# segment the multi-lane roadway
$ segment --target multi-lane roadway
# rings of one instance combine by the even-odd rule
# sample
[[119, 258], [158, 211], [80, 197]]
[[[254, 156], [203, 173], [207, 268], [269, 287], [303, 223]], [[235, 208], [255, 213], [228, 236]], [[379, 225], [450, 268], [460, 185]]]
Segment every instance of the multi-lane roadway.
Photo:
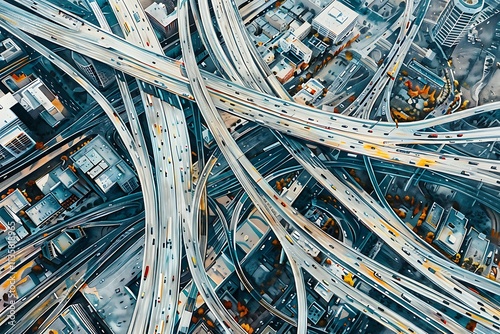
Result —
[[[126, 40], [118, 38], [109, 32], [102, 13], [94, 8], [102, 27], [97, 27], [45, 1], [18, 0], [19, 4], [30, 8], [30, 13], [5, 2], [0, 7], [0, 19], [8, 31], [31, 45], [80, 84], [96, 99], [116, 128], [131, 157], [143, 187], [146, 206], [146, 232], [143, 270], [144, 274], [129, 332], [173, 333], [176, 329], [182, 235], [189, 265], [196, 286], [217, 319], [227, 332], [245, 332], [222, 305], [205, 273], [197, 232], [197, 214], [202, 202], [199, 189], [193, 203], [191, 177], [191, 151], [187, 126], [182, 111], [165, 102], [171, 93], [196, 102], [222, 153], [245, 191], [265, 218], [280, 241], [289, 260], [296, 284], [298, 304], [297, 333], [307, 333], [306, 295], [301, 268], [307, 271], [351, 305], [371, 318], [396, 331], [423, 333], [428, 329], [451, 333], [465, 332], [456, 321], [415, 297], [416, 292], [452, 309], [457, 313], [475, 320], [494, 331], [498, 329], [500, 310], [496, 302], [475, 295], [461, 285], [460, 280], [481, 285], [486, 291], [497, 291], [498, 284], [462, 270], [439, 256], [367, 194], [337, 177], [304, 145], [285, 138], [280, 139], [293, 157], [355, 217], [393, 249], [396, 253], [456, 300], [467, 298], [467, 305], [463, 306], [431, 288], [400, 276], [322, 232], [293, 208], [286, 198], [279, 195], [245, 156], [227, 130], [217, 110], [223, 110], [280, 132], [346, 151], [398, 164], [418, 167], [498, 186], [497, 161], [430, 152], [400, 145], [417, 144], [454, 144], [500, 140], [500, 135], [495, 128], [467, 131], [430, 132], [422, 130], [466, 117], [497, 110], [499, 103], [469, 109], [458, 114], [400, 125], [366, 120], [323, 112], [292, 102], [259, 56], [246, 33], [233, 2], [218, 0], [212, 2], [217, 22], [228, 50], [227, 55], [216, 39], [207, 3], [199, 4], [198, 27], [205, 29], [202, 40], [210, 49], [216, 61], [231, 82], [198, 69], [190, 35], [188, 2], [180, 0], [178, 4], [179, 33], [184, 62], [166, 58], [140, 3], [136, 1], [111, 0], [110, 5]], [[59, 57], [19, 30], [25, 31], [108, 64], [118, 71], [116, 77], [129, 118], [132, 135], [109, 102], [87, 81]], [[414, 2], [408, 1], [401, 19], [398, 41], [371, 81], [348, 111], [366, 118], [392, 75], [397, 73], [430, 3], [424, 0], [413, 19]], [[341, 267], [356, 274], [363, 282], [385, 294], [427, 323], [419, 327], [343, 281], [320, 265], [313, 265], [307, 252], [294, 243], [289, 233], [280, 223], [281, 218]], [[150, 163], [146, 141], [123, 73], [136, 77], [145, 111], [154, 164]]]

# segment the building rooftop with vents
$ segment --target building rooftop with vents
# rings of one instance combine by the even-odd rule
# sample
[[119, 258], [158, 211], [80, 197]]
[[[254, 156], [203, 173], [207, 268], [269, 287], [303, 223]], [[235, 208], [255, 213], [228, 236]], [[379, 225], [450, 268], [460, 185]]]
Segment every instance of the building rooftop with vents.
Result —
[[46, 221], [62, 210], [62, 207], [55, 197], [51, 193], [45, 196], [38, 202], [30, 208], [25, 211], [28, 216], [35, 225], [38, 226]]
[[130, 193], [139, 186], [138, 181], [131, 167], [122, 160], [118, 154], [104, 138], [100, 136], [96, 137], [70, 157], [74, 162], [74, 166], [79, 169], [97, 184], [102, 193], [107, 193], [116, 183], [125, 193]]

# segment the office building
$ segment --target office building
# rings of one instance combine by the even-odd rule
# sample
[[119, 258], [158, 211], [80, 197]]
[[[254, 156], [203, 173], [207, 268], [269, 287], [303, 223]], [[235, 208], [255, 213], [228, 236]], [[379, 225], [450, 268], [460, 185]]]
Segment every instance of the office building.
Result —
[[145, 11], [152, 24], [156, 29], [164, 34], [166, 38], [173, 36], [178, 30], [177, 10], [170, 12], [167, 7], [164, 3], [153, 2], [152, 4], [145, 9]]
[[315, 325], [317, 325], [326, 312], [326, 311], [320, 304], [315, 301], [309, 306], [308, 310], [308, 314], [307, 316], [310, 321]]
[[9, 244], [13, 244], [24, 238], [28, 235], [28, 232], [22, 223], [21, 219], [7, 206], [0, 206], [0, 250], [7, 248]]
[[91, 189], [88, 186], [84, 181], [79, 179], [75, 173], [70, 168], [66, 168], [61, 164], [35, 181], [36, 185], [44, 195], [52, 195], [60, 204], [65, 210], [70, 210], [73, 205], [80, 199], [90, 192]]
[[470, 259], [472, 263], [477, 263], [482, 264], [486, 259], [487, 253], [490, 245], [490, 241], [485, 234], [481, 233], [473, 227], [471, 227], [466, 237], [466, 242], [463, 244], [467, 245], [462, 255], [464, 260], [466, 259]]
[[72, 58], [74, 62], [81, 72], [95, 85], [99, 88], [107, 88], [114, 80], [114, 70], [110, 67], [106, 65], [74, 52], [72, 52]]
[[10, 93], [0, 97], [0, 167], [4, 166], [25, 154], [27, 152], [35, 146], [35, 141], [27, 134], [27, 130], [25, 126], [14, 113], [10, 108], [17, 103], [16, 99]]
[[34, 119], [42, 118], [47, 124], [53, 127], [57, 126], [65, 117], [63, 113], [64, 109], [65, 109], [58, 97], [52, 92], [49, 89], [39, 77], [16, 92], [15, 96], [21, 105], [30, 115]]
[[478, 13], [480, 13], [484, 4], [484, 0], [450, 0], [441, 14], [436, 25], [433, 29], [431, 35], [437, 44], [447, 47], [454, 47], [464, 37], [468, 29], [473, 22]]
[[50, 219], [55, 217], [63, 211], [62, 207], [55, 197], [50, 193], [42, 198], [42, 199], [25, 211], [27, 215], [30, 219], [37, 227], [44, 223]]
[[270, 11], [268, 11], [265, 15], [265, 19], [269, 24], [275, 28], [280, 32], [287, 30], [290, 24], [293, 20], [294, 19], [290, 16], [284, 11], [279, 8], [278, 9]]
[[74, 166], [93, 181], [98, 187], [103, 194], [108, 193], [114, 185], [118, 185], [124, 193], [129, 193], [138, 188], [139, 184], [134, 172], [130, 166], [121, 159], [119, 155], [103, 137], [97, 136], [81, 149], [70, 156], [70, 159], [74, 162]]
[[294, 26], [292, 33], [297, 39], [302, 40], [307, 37], [307, 36], [311, 30], [311, 24], [307, 22], [305, 22], [300, 25], [299, 25], [295, 28]]
[[280, 47], [286, 52], [290, 51], [303, 61], [305, 63], [309, 63], [312, 57], [312, 53], [311, 49], [304, 44], [304, 43], [291, 33], [286, 33], [279, 41]]
[[284, 57], [281, 60], [275, 63], [271, 70], [275, 75], [277, 78], [279, 82], [284, 83], [288, 81], [289, 79], [293, 77], [294, 72], [296, 68], [290, 61], [288, 58]]
[[296, 94], [293, 97], [295, 101], [302, 104], [306, 104], [306, 102], [312, 102], [316, 99], [322, 94], [324, 87], [318, 80], [314, 79], [310, 79], [309, 81], [304, 84], [302, 89]]
[[345, 37], [351, 33], [355, 26], [358, 14], [343, 4], [337, 1], [335, 1], [319, 13], [317, 17], [313, 19], [312, 26], [321, 36], [328, 37], [334, 43], [342, 41]]

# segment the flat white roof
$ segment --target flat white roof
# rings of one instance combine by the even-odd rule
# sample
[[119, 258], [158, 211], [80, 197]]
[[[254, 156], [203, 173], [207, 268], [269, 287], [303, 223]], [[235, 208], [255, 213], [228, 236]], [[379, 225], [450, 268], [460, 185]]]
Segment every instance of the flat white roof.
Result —
[[337, 35], [339, 35], [355, 21], [358, 15], [357, 13], [338, 1], [334, 1], [319, 14], [314, 20], [323, 26], [326, 27]]
[[1, 105], [0, 114], [0, 130], [9, 124], [17, 119], [17, 116], [9, 109], [16, 104], [17, 104], [17, 100], [15, 99], [11, 93], [8, 93], [0, 97], [0, 107]]

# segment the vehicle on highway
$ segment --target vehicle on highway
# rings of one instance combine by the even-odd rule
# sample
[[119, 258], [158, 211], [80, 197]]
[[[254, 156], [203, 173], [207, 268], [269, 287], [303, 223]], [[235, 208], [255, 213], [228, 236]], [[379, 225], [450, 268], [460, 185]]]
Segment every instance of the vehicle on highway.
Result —
[[146, 266], [144, 275], [143, 279], [146, 280], [149, 272], [149, 266]]
[[401, 296], [404, 300], [410, 303], [412, 302], [411, 298], [408, 297], [408, 296], [403, 293], [402, 292]]

